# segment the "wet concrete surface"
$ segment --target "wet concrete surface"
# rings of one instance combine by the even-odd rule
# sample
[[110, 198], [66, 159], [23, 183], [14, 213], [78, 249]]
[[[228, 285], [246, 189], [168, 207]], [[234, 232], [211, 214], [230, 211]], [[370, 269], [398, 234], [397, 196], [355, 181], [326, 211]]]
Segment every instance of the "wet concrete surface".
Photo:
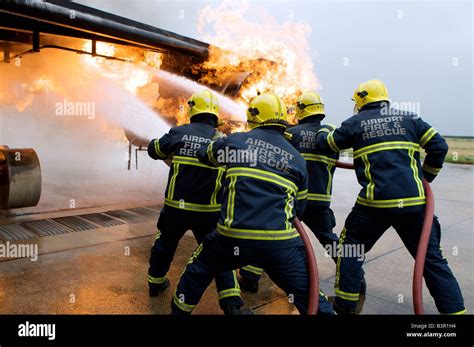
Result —
[[[146, 278], [149, 250], [156, 230], [155, 221], [151, 219], [144, 223], [128, 224], [111, 227], [38, 238], [27, 241], [38, 245], [40, 254], [38, 261], [33, 262], [29, 259], [0, 260], [0, 313], [8, 313], [123, 314], [169, 314], [171, 297], [186, 262], [196, 245], [192, 236], [186, 235], [181, 242], [169, 273], [172, 286], [157, 298], [148, 298]], [[473, 257], [474, 251], [472, 222], [474, 217], [473, 167], [448, 164], [432, 185], [436, 199], [436, 212], [441, 222], [443, 252], [462, 288], [467, 308], [472, 312], [474, 301]], [[368, 288], [363, 314], [412, 314], [411, 286], [413, 261], [393, 229], [389, 229], [382, 237], [367, 256], [365, 267]], [[296, 310], [281, 291], [264, 275], [258, 294], [243, 293], [243, 299], [257, 314], [295, 314]], [[347, 214], [352, 206], [359, 189], [353, 171], [339, 170], [335, 174], [333, 206], [337, 220], [336, 233], [340, 232]], [[322, 289], [329, 295], [333, 295], [333, 288], [335, 267], [333, 261], [325, 256], [323, 249], [310, 234], [317, 256]], [[220, 314], [214, 283], [208, 290], [195, 311], [196, 314]], [[46, 215], [15, 217], [3, 217], [0, 223], [4, 223], [69, 214], [65, 211]], [[426, 313], [438, 313], [425, 286], [424, 293]], [[120, 208], [130, 208], [128, 204]], [[82, 211], [73, 211], [76, 215]]]

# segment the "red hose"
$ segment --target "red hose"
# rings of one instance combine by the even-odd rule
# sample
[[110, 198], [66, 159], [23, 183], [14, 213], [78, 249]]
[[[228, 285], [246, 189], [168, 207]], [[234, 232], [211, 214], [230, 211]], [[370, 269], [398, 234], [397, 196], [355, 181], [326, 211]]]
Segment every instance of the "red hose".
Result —
[[423, 274], [426, 255], [432, 227], [434, 215], [434, 196], [429, 183], [423, 178], [423, 184], [426, 197], [426, 204], [423, 227], [421, 233], [416, 256], [413, 277], [413, 302], [414, 310], [416, 315], [423, 315], [424, 313], [422, 294]]
[[[434, 195], [428, 182], [424, 178], [423, 183], [426, 199], [426, 207], [424, 217], [424, 221], [421, 233], [416, 256], [415, 261], [413, 277], [413, 286], [412, 290], [414, 311], [416, 315], [420, 315], [424, 314], [423, 302], [422, 295], [423, 273], [427, 250], [431, 232], [434, 215]], [[347, 169], [354, 169], [354, 165], [350, 163], [336, 161], [336, 167]]]
[[336, 163], [336, 167], [340, 168], [349, 169], [354, 169], [354, 164], [352, 163], [337, 161]]
[[314, 252], [310, 239], [299, 219], [296, 217], [293, 222], [294, 225], [301, 237], [304, 243], [305, 250], [307, 257], [309, 276], [309, 300], [307, 314], [310, 315], [317, 315], [318, 310], [319, 298], [319, 276], [316, 258]]

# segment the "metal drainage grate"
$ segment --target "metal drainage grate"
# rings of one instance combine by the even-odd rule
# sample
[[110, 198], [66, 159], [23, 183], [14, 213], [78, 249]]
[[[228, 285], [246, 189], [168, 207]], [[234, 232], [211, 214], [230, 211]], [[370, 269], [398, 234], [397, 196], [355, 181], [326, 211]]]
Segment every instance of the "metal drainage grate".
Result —
[[67, 227], [73, 231], [77, 232], [78, 231], [83, 231], [97, 228], [97, 226], [88, 221], [77, 216], [69, 216], [65, 217], [55, 218], [53, 220]]
[[157, 219], [159, 214], [159, 212], [158, 211], [146, 208], [138, 207], [140, 208], [133, 208], [126, 210], [132, 212], [150, 219]]
[[52, 220], [47, 219], [47, 220], [34, 221], [30, 222], [22, 223], [21, 225], [33, 232], [41, 236], [47, 236], [58, 235], [68, 233], [74, 231], [63, 225]]
[[90, 221], [103, 227], [110, 227], [125, 224], [123, 221], [116, 219], [104, 214], [98, 213], [95, 213], [91, 214], [81, 215], [80, 217]]
[[31, 239], [36, 238], [39, 236], [35, 234], [18, 224], [10, 224], [8, 225], [0, 225], [0, 239], [2, 239], [6, 241], [15, 241]]
[[117, 210], [115, 211], [109, 211], [104, 214], [106, 214], [116, 218], [118, 218], [127, 222], [132, 223], [139, 223], [144, 222], [147, 220], [141, 216], [138, 215], [124, 210]]

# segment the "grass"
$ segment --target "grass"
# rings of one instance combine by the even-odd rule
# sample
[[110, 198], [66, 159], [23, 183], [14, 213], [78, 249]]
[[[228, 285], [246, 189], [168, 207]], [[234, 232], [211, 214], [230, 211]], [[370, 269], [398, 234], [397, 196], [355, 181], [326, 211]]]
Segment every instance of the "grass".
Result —
[[446, 136], [445, 138], [448, 143], [449, 147], [449, 151], [446, 158], [446, 162], [462, 164], [474, 164], [474, 138], [470, 138], [452, 137]]

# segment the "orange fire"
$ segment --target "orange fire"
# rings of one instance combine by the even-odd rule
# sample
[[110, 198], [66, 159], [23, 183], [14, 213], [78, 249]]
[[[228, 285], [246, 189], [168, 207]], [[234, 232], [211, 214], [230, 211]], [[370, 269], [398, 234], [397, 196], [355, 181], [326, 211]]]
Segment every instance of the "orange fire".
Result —
[[[208, 60], [192, 67], [203, 75], [199, 82], [205, 85], [224, 85], [228, 76], [244, 72], [250, 73], [240, 90], [236, 102], [246, 104], [259, 93], [271, 91], [281, 96], [290, 109], [301, 91], [317, 89], [318, 83], [311, 58], [308, 37], [310, 30], [309, 25], [289, 20], [281, 24], [266, 13], [264, 9], [259, 9], [259, 20], [255, 22], [248, 21], [248, 13], [253, 11], [248, 3], [233, 0], [223, 2], [216, 7], [206, 6], [199, 12], [198, 29], [202, 40], [211, 44]], [[101, 75], [113, 81], [132, 94], [137, 96], [151, 107], [157, 109], [161, 115], [174, 119], [174, 123], [181, 124], [187, 122], [187, 110], [186, 99], [182, 96], [169, 96], [167, 92], [160, 95], [159, 81], [155, 80], [155, 74], [160, 68], [164, 57], [161, 53], [145, 51], [139, 49], [102, 42], [96, 42], [96, 51], [99, 56], [84, 55], [80, 58], [88, 67], [97, 69]], [[17, 104], [18, 110], [23, 110], [31, 104], [35, 94], [45, 92], [57, 91], [59, 87], [56, 83], [44, 76], [25, 85], [26, 94]], [[243, 131], [244, 125], [240, 123], [229, 121], [223, 128], [227, 131]], [[88, 40], [81, 49], [92, 53], [92, 43]], [[294, 122], [294, 112], [289, 112], [290, 122]], [[106, 57], [125, 59], [128, 61], [108, 59]], [[205, 31], [211, 26], [210, 33]]]
[[15, 103], [15, 106], [18, 111], [23, 112], [34, 101], [35, 95], [52, 92], [60, 90], [60, 87], [55, 84], [52, 80], [45, 76], [41, 76], [30, 83], [22, 83], [21, 88], [22, 89], [21, 96]]
[[[144, 86], [151, 82], [152, 78], [151, 72], [146, 70], [146, 66], [160, 67], [161, 61], [161, 55], [158, 53], [148, 52], [143, 60], [138, 64], [131, 59], [130, 62], [127, 62], [115, 60], [110, 60], [103, 57], [85, 55], [84, 58], [87, 63], [97, 68], [103, 76], [112, 80], [136, 96], [139, 88]], [[118, 53], [118, 49], [115, 45], [103, 42], [96, 42], [96, 50], [97, 54], [109, 57], [115, 57]], [[92, 46], [90, 41], [85, 44], [83, 49], [88, 52], [91, 52]]]
[[[251, 73], [245, 82], [239, 93], [241, 99], [247, 102], [262, 92], [271, 91], [282, 97], [288, 107], [294, 104], [298, 95], [304, 90], [315, 90], [319, 85], [314, 71], [308, 38], [311, 29], [308, 24], [288, 20], [280, 24], [262, 8], [253, 7], [246, 1], [224, 1], [218, 6], [208, 5], [199, 12], [198, 29], [203, 40], [221, 49], [211, 48], [209, 60], [203, 64], [202, 68], [217, 72], [203, 77], [202, 81], [219, 84], [225, 74], [246, 71]], [[248, 19], [258, 12], [258, 19], [254, 23]], [[205, 30], [211, 25], [210, 34]]]

